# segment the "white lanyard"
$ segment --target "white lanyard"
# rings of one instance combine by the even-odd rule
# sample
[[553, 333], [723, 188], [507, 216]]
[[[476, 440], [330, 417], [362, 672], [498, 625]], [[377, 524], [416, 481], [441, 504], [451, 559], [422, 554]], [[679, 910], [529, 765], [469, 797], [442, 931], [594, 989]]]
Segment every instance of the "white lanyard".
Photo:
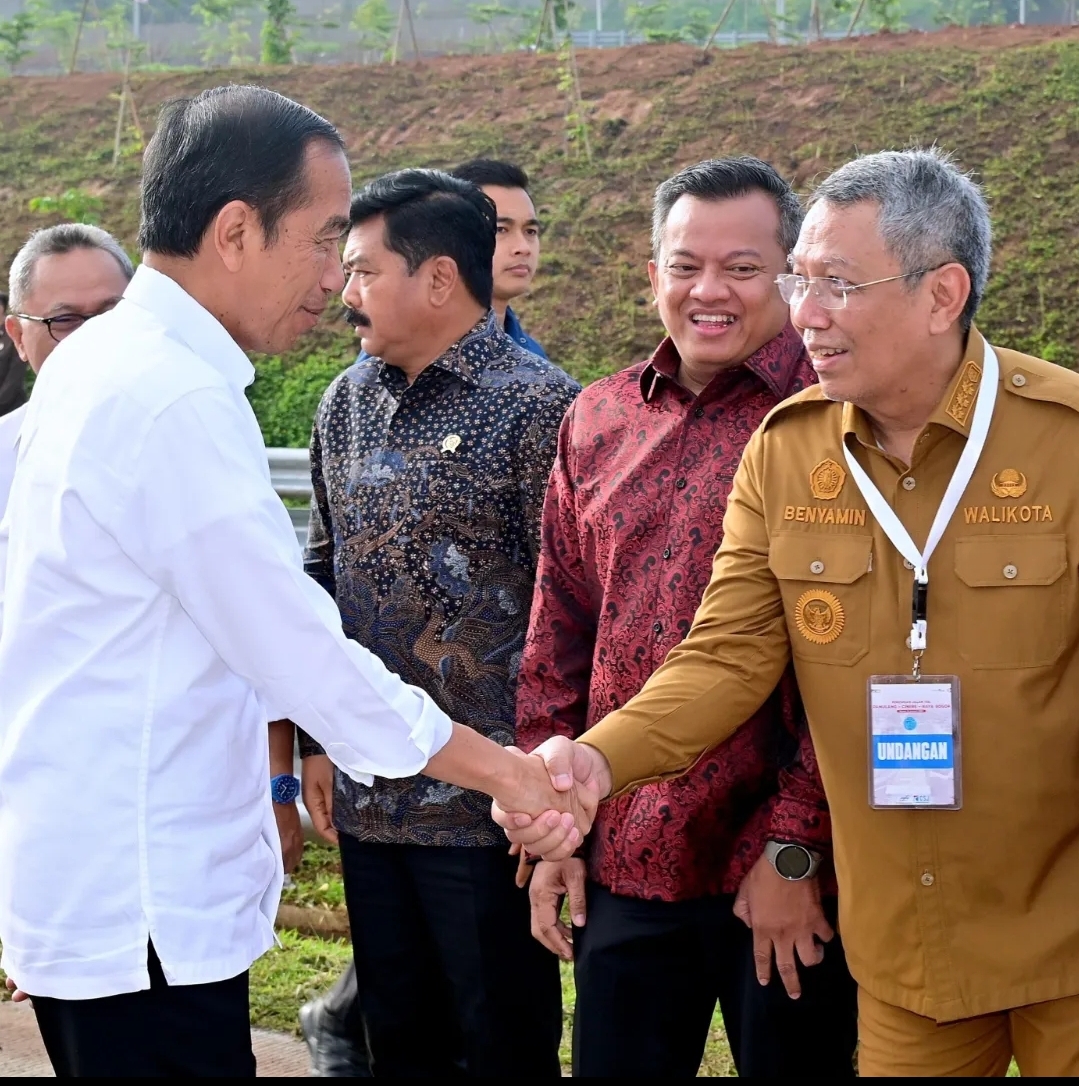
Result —
[[877, 522], [892, 543], [914, 569], [914, 582], [910, 647], [916, 653], [915, 674], [919, 674], [917, 661], [927, 644], [927, 619], [928, 562], [945, 531], [969, 483], [986, 442], [998, 390], [999, 362], [991, 345], [986, 341], [982, 376], [968, 438], [934, 519], [923, 552], [919, 550], [897, 515], [844, 442], [844, 453], [853, 478]]

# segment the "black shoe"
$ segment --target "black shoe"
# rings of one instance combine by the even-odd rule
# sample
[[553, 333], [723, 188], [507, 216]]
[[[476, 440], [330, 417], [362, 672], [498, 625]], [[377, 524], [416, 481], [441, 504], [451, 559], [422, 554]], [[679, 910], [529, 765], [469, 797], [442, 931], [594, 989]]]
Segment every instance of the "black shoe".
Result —
[[357, 1038], [340, 1031], [340, 1025], [327, 1011], [321, 999], [316, 999], [301, 1007], [299, 1013], [300, 1025], [309, 1050], [311, 1065], [311, 1077], [373, 1077], [366, 1045], [362, 1038]]

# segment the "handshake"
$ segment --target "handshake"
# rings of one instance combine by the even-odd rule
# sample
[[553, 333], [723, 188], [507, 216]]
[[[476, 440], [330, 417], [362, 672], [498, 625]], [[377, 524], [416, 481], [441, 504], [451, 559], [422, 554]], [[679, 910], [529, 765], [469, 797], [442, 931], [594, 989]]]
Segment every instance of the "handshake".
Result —
[[603, 754], [588, 745], [574, 742], [564, 737], [555, 737], [542, 744], [531, 755], [508, 747], [514, 757], [514, 771], [506, 783], [493, 793], [492, 817], [505, 830], [508, 840], [542, 859], [556, 861], [571, 857], [590, 830], [599, 802], [610, 793], [612, 784], [610, 768]]

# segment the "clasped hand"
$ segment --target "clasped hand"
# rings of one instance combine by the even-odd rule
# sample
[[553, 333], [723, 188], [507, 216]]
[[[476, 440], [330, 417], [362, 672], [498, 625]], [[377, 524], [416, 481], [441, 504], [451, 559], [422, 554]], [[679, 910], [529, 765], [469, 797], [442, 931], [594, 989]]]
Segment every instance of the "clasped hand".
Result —
[[516, 751], [522, 761], [520, 779], [507, 794], [495, 796], [491, 816], [504, 829], [509, 840], [545, 860], [562, 860], [572, 855], [590, 829], [599, 803], [611, 790], [611, 775], [606, 760], [597, 750], [564, 737], [556, 737], [540, 745], [530, 756]]

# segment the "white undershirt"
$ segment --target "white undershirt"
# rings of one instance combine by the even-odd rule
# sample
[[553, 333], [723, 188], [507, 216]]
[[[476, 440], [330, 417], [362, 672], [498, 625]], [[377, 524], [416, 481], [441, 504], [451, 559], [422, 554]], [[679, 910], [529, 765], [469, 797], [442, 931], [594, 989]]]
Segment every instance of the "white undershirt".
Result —
[[171, 279], [142, 266], [116, 309], [87, 323], [54, 351], [35, 388], [23, 424], [7, 515], [0, 523], [0, 931], [4, 968], [29, 994], [82, 1000], [148, 988], [147, 940], [151, 938], [170, 983], [206, 983], [237, 975], [269, 947], [283, 874], [268, 787], [267, 720], [289, 716], [311, 734], [342, 769], [356, 780], [414, 775], [449, 738], [452, 723], [425, 694], [393, 676], [376, 657], [343, 636], [334, 601], [305, 574], [289, 516], [271, 487], [264, 444], [244, 392], [254, 369], [223, 327]]

